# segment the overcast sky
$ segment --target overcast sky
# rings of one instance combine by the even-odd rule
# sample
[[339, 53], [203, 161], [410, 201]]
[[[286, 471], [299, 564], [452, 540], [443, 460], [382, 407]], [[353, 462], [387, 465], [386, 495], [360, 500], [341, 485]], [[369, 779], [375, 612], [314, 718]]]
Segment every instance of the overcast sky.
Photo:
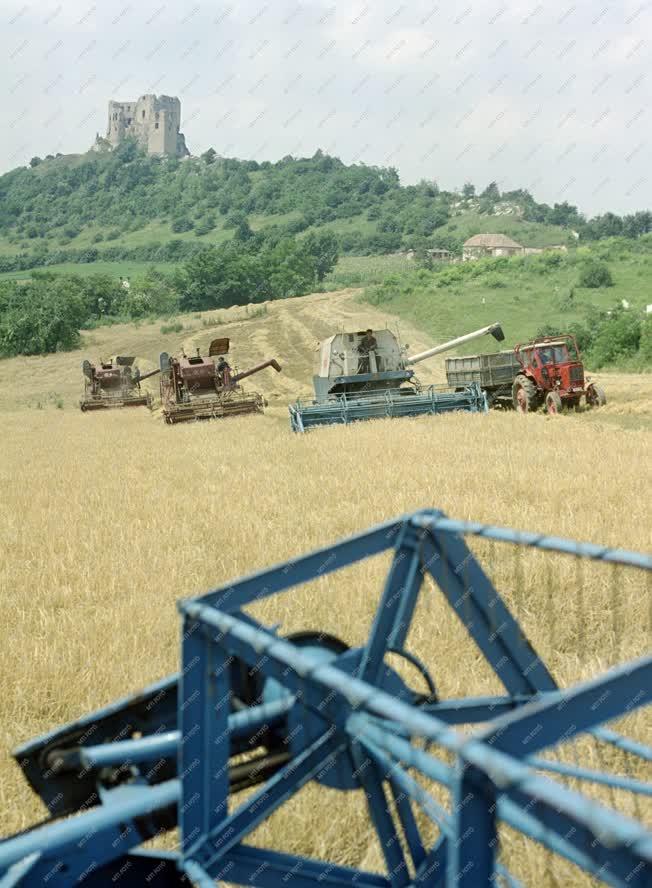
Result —
[[503, 191], [524, 186], [545, 203], [568, 200], [590, 215], [610, 209], [620, 213], [652, 207], [652, 183], [650, 177], [652, 3], [647, 0], [545, 2], [541, 0], [463, 0], [459, 3], [317, 0], [171, 3], [164, 0], [41, 0], [37, 3], [0, 0], [0, 39], [6, 64], [3, 80], [4, 122], [0, 144], [0, 171], [24, 164], [35, 154], [83, 152], [106, 127], [108, 99], [127, 100], [151, 92], [180, 96], [183, 132], [193, 155], [212, 147], [222, 155], [273, 161], [287, 155], [310, 156], [318, 148], [350, 161], [396, 167], [404, 184], [434, 178], [444, 188], [459, 187], [468, 179], [480, 187], [495, 179]]

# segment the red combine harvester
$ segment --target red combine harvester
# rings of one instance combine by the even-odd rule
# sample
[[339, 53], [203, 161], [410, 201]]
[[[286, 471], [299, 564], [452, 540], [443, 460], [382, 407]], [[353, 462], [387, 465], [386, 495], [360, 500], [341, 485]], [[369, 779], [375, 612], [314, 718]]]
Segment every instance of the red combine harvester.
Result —
[[460, 387], [474, 381], [485, 391], [490, 406], [513, 407], [520, 413], [534, 412], [544, 404], [548, 414], [558, 414], [563, 408], [577, 408], [583, 396], [588, 407], [599, 407], [607, 403], [604, 390], [586, 377], [577, 341], [572, 334], [564, 334], [554, 337], [546, 337], [516, 346], [513, 350], [489, 354], [450, 358], [446, 360], [447, 384]]
[[234, 372], [226, 360], [230, 342], [228, 338], [219, 338], [211, 343], [208, 357], [202, 356], [197, 348], [197, 355], [172, 358], [165, 352], [160, 355], [161, 385], [161, 399], [166, 422], [172, 424], [185, 421], [264, 412], [265, 400], [259, 392], [245, 392], [239, 384], [241, 380], [269, 367], [281, 372], [281, 365], [273, 358], [243, 372]]
[[151, 408], [151, 394], [140, 390], [140, 382], [160, 372], [158, 368], [146, 374], [141, 374], [138, 368], [133, 366], [135, 357], [115, 356], [106, 361], [101, 361], [97, 366], [84, 359], [82, 369], [85, 379], [85, 389], [84, 396], [80, 403], [80, 409], [84, 411], [132, 406], [146, 406]]

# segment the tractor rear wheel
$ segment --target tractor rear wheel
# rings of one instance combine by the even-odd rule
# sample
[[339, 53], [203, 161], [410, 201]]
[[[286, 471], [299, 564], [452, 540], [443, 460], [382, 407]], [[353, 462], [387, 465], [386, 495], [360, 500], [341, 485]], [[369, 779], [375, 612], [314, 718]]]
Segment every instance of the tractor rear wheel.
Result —
[[519, 374], [514, 381], [512, 389], [512, 397], [515, 410], [520, 413], [526, 413], [536, 411], [538, 404], [537, 392], [536, 387], [533, 381], [525, 375]]
[[588, 407], [600, 407], [606, 405], [606, 395], [603, 388], [592, 383], [587, 386], [586, 393], [586, 403]]
[[546, 406], [546, 412], [551, 415], [556, 415], [562, 412], [562, 408], [563, 406], [561, 396], [555, 391], [551, 391], [546, 396], [545, 402]]

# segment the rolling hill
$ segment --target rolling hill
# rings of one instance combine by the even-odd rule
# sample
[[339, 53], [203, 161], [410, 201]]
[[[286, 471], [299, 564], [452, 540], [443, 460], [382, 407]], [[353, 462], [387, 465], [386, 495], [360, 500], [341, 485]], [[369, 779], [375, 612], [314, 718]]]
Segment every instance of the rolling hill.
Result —
[[576, 242], [572, 231], [586, 239], [617, 234], [639, 234], [652, 228], [652, 216], [644, 213], [621, 219], [610, 214], [587, 222], [571, 204], [541, 205], [524, 189], [501, 194], [493, 182], [477, 195], [470, 183], [459, 193], [443, 190], [434, 180], [404, 187], [395, 169], [345, 163], [319, 151], [311, 158], [286, 157], [276, 163], [221, 158], [213, 152], [184, 160], [145, 156], [134, 143], [126, 142], [115, 151], [32, 159], [32, 166], [18, 168], [0, 177], [0, 272], [14, 274], [38, 267], [59, 267], [63, 264], [152, 263], [174, 265], [208, 245], [224, 243], [238, 234], [257, 235], [261, 241], [304, 235], [312, 231], [331, 231], [337, 235], [341, 254], [380, 254], [425, 244], [457, 250], [470, 235], [485, 231], [501, 231], [532, 247]]

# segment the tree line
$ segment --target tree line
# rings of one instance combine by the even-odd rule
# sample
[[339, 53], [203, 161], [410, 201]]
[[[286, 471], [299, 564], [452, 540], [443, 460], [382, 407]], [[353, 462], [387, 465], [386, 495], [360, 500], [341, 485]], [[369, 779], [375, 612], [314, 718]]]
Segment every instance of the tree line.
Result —
[[86, 277], [75, 274], [60, 275], [50, 271], [36, 272], [30, 281], [0, 281], [0, 356], [43, 354], [77, 347], [80, 342], [80, 330], [97, 324], [173, 314], [179, 311], [196, 311], [303, 295], [313, 290], [334, 266], [338, 258], [336, 238], [327, 232], [307, 235], [304, 239], [283, 239], [262, 248], [251, 238], [234, 240], [220, 246], [201, 249], [172, 274], [161, 273], [153, 267], [126, 286], [110, 274], [94, 274]]

